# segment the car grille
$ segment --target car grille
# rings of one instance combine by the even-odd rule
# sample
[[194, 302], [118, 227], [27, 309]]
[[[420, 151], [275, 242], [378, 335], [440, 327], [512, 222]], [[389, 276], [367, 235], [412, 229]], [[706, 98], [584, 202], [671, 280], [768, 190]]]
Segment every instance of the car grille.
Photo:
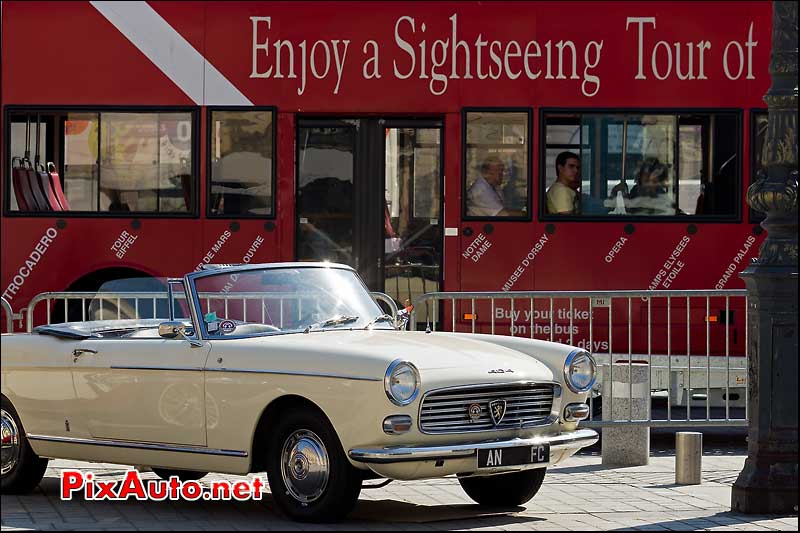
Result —
[[[517, 383], [513, 384], [486, 386], [469, 386], [429, 392], [424, 398], [420, 410], [420, 430], [426, 433], [447, 433], [510, 429], [524, 425], [544, 424], [551, 413], [554, 394], [554, 384]], [[506, 400], [506, 412], [499, 424], [495, 425], [489, 411], [489, 403], [495, 400]], [[479, 406], [480, 414], [474, 421], [470, 416], [470, 406]]]

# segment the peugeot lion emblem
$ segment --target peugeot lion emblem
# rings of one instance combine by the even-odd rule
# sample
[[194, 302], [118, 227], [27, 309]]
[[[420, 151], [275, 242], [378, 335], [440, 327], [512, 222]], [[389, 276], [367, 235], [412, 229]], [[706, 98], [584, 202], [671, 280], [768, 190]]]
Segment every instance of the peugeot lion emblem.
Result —
[[490, 415], [495, 426], [499, 425], [503, 419], [506, 413], [506, 400], [501, 400], [497, 399], [489, 402], [489, 407]]

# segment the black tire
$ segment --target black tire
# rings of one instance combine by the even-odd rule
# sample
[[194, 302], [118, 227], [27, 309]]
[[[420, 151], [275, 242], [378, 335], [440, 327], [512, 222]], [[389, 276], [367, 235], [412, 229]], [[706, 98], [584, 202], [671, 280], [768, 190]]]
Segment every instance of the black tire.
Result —
[[177, 476], [180, 481], [196, 481], [201, 479], [206, 476], [209, 472], [203, 472], [187, 470], [168, 469], [160, 468], [152, 468], [153, 472], [162, 479], [169, 480], [171, 476]]
[[[279, 421], [269, 429], [270, 437], [267, 443], [267, 472], [270, 489], [278, 508], [291, 519], [303, 522], [332, 522], [339, 521], [351, 512], [357, 502], [361, 490], [362, 474], [351, 465], [346, 457], [335, 431], [324, 415], [311, 409], [295, 408], [281, 414]], [[296, 465], [303, 470], [305, 458], [312, 457], [313, 449], [290, 455], [297, 445], [321, 442], [327, 463], [326, 475], [304, 472], [301, 479], [295, 478], [287, 465]], [[284, 452], [297, 461], [286, 461], [288, 471], [285, 475], [291, 483], [297, 483], [290, 488], [284, 480], [283, 463]], [[298, 489], [303, 485], [317, 489], [315, 493], [309, 492], [305, 501], [299, 499], [305, 495]], [[324, 483], [320, 481], [324, 477]]]
[[482, 506], [491, 507], [510, 507], [523, 505], [533, 498], [539, 490], [543, 482], [546, 471], [545, 467], [513, 473], [479, 477], [460, 477], [459, 481], [462, 487], [469, 497]]
[[[11, 403], [6, 398], [2, 396], [2, 434], [3, 444], [2, 469], [5, 470], [7, 461], [15, 460], [8, 470], [0, 474], [0, 491], [4, 494], [23, 494], [32, 491], [40, 482], [44, 476], [49, 460], [41, 458], [35, 454], [27, 439], [25, 431], [18, 414]], [[16, 446], [13, 446], [14, 438], [12, 432], [16, 433]]]

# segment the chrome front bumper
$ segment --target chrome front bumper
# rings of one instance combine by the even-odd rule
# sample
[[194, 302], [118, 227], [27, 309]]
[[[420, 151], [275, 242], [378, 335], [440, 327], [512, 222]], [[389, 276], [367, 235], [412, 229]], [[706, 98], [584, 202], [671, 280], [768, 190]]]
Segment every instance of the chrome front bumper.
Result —
[[537, 445], [549, 443], [551, 452], [568, 449], [577, 450], [592, 445], [598, 441], [598, 434], [592, 429], [580, 429], [572, 432], [549, 436], [487, 441], [452, 445], [436, 446], [389, 447], [370, 449], [351, 449], [348, 456], [354, 461], [370, 464], [386, 464], [419, 461], [428, 461], [458, 459], [476, 457], [478, 449], [491, 449]]

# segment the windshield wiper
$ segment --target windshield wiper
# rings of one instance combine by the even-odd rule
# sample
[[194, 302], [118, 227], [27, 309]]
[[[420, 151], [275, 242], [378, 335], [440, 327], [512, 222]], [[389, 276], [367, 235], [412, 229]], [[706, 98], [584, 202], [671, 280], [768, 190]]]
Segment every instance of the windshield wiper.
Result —
[[350, 315], [337, 315], [324, 321], [319, 322], [311, 324], [306, 327], [303, 332], [308, 333], [313, 329], [319, 328], [330, 327], [353, 322], [357, 321], [359, 318], [358, 316]]
[[369, 329], [375, 324], [380, 321], [389, 321], [395, 327], [395, 318], [387, 314], [383, 314], [376, 317], [367, 324], [363, 329]]

